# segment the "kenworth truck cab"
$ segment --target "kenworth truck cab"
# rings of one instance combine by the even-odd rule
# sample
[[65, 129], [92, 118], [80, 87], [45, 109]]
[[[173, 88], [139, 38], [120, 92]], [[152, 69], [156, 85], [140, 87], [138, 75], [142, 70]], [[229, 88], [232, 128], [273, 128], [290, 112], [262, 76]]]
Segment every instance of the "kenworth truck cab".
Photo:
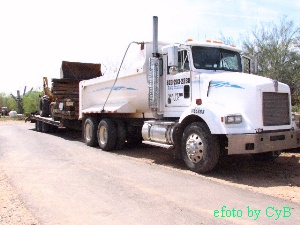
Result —
[[[166, 107], [171, 107], [170, 111], [177, 111], [176, 107], [188, 106], [180, 116], [179, 123], [184, 123], [192, 118], [196, 118], [207, 126], [212, 135], [218, 135], [221, 146], [224, 146], [228, 154], [254, 154], [254, 158], [268, 159], [278, 155], [280, 150], [299, 147], [299, 132], [293, 120], [291, 109], [291, 99], [289, 86], [271, 79], [247, 73], [243, 73], [241, 51], [232, 46], [225, 45], [219, 42], [208, 41], [204, 43], [189, 42], [182, 44], [165, 47], [163, 51], [170, 68], [166, 75], [166, 96], [167, 100]], [[187, 159], [196, 162], [200, 162], [203, 155], [201, 148], [195, 139], [190, 136], [186, 139]], [[199, 134], [197, 138], [202, 139]]]
[[79, 118], [83, 120], [83, 131], [86, 143], [91, 146], [97, 144], [104, 150], [109, 151], [122, 147], [125, 142], [139, 141], [142, 137], [146, 144], [171, 146], [180, 154], [186, 165], [191, 170], [202, 173], [212, 170], [216, 166], [220, 153], [233, 154], [252, 154], [255, 159], [270, 159], [279, 155], [281, 150], [299, 147], [300, 133], [293, 119], [291, 108], [291, 94], [288, 86], [275, 80], [243, 72], [250, 70], [250, 63], [242, 63], [246, 58], [242, 59], [241, 51], [232, 46], [213, 41], [199, 42], [190, 41], [180, 44], [170, 44], [158, 43], [157, 36], [157, 17], [154, 17], [154, 29], [153, 42], [133, 42], [140, 45], [140, 54], [144, 59], [135, 73], [124, 73], [113, 78], [102, 77], [80, 82], [80, 95]]

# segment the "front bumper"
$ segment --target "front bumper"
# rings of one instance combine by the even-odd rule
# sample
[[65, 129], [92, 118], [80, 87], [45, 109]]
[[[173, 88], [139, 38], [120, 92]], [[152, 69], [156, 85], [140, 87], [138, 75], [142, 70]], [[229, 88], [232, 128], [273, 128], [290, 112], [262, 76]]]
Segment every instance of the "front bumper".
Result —
[[296, 148], [300, 147], [300, 130], [295, 130], [293, 131], [284, 131], [280, 132], [249, 134], [233, 134], [227, 135], [228, 139], [228, 155], [235, 154], [244, 154], [261, 153], [266, 152], [283, 150]]

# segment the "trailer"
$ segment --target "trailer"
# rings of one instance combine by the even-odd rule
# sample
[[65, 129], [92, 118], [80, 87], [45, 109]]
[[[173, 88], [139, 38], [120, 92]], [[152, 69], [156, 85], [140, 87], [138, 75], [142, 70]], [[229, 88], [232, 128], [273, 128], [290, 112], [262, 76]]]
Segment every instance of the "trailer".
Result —
[[[133, 42], [129, 44], [117, 74], [113, 76], [99, 76], [91, 79], [87, 79], [79, 81], [78, 116], [77, 121], [81, 122], [85, 143], [89, 146], [98, 146], [105, 151], [111, 151], [123, 148], [125, 143], [145, 143], [151, 145], [166, 147], [173, 150], [175, 155], [182, 159], [189, 170], [204, 174], [214, 169], [221, 154], [251, 154], [254, 159], [269, 160], [278, 157], [282, 150], [300, 147], [300, 133], [291, 110], [291, 95], [288, 85], [271, 79], [255, 75], [255, 60], [242, 55], [242, 51], [231, 45], [226, 45], [217, 41], [207, 40], [203, 42], [196, 42], [190, 39], [184, 43], [166, 43], [158, 41], [158, 17], [153, 17], [153, 41], [147, 42]], [[135, 49], [136, 55], [128, 60], [132, 63], [131, 68], [121, 71], [122, 65], [129, 49]], [[37, 119], [47, 124], [46, 120]]]
[[101, 69], [101, 64], [74, 62], [62, 61], [60, 78], [53, 78], [51, 89], [49, 86], [47, 77], [43, 77], [43, 82], [44, 96], [41, 97], [40, 102], [39, 111], [31, 113], [31, 115], [24, 121], [30, 121], [35, 124], [36, 130], [40, 132], [55, 132], [59, 128], [68, 128], [77, 130], [81, 130], [81, 120], [78, 120], [79, 112], [79, 82], [85, 79], [90, 79], [102, 76]]
[[56, 121], [51, 118], [43, 117], [39, 115], [31, 115], [28, 119], [29, 121], [30, 119], [32, 123], [35, 123], [35, 127], [36, 131], [40, 132], [49, 133], [55, 132], [59, 127], [64, 128], [64, 127], [60, 120]]

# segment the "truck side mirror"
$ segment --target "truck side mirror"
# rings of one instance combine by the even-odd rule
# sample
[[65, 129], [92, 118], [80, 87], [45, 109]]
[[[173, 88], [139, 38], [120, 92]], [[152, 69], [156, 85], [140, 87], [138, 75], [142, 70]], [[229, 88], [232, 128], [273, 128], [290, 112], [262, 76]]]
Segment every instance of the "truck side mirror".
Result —
[[250, 75], [251, 71], [251, 59], [248, 57], [244, 55], [242, 55], [242, 69], [243, 73], [249, 73]]
[[247, 73], [258, 74], [258, 59], [257, 55], [255, 55], [251, 58], [244, 55], [242, 55], [242, 68], [244, 73]]
[[168, 48], [168, 67], [170, 67], [169, 72], [171, 73], [169, 74], [175, 75], [177, 73], [178, 69], [178, 46], [172, 46]]

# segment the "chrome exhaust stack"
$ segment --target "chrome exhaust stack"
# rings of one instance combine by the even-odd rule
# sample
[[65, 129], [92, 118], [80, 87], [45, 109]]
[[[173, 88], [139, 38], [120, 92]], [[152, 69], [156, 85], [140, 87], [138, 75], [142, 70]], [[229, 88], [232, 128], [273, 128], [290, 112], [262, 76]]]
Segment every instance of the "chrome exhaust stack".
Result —
[[158, 18], [157, 16], [153, 16], [153, 54], [152, 52], [153, 57], [159, 57], [158, 50]]
[[158, 46], [158, 17], [154, 15], [153, 20], [153, 51], [152, 56], [149, 60], [149, 70], [148, 77], [149, 91], [148, 104], [151, 109], [154, 118], [157, 119], [161, 118], [161, 115], [158, 114], [158, 111], [160, 103], [159, 90], [160, 90], [159, 81], [160, 76], [159, 71], [161, 60], [159, 59]]

